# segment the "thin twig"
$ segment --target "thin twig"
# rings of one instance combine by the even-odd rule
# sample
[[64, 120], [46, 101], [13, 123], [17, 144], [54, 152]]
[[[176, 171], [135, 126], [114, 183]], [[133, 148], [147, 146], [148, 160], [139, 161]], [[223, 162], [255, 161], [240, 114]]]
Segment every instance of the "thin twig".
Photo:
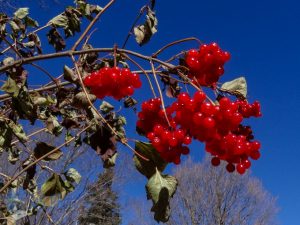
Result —
[[[140, 69], [141, 69], [146, 76], [147, 79], [151, 90], [154, 97], [155, 98], [156, 98], [156, 94], [154, 89], [150, 78], [149, 75], [146, 70], [144, 70], [142, 66], [130, 57], [128, 55], [124, 54], [125, 57], [134, 64]], [[152, 69], [151, 72], [153, 71]]]
[[138, 15], [134, 21], [128, 33], [124, 42], [122, 46], [122, 49], [124, 49], [129, 39], [132, 34], [132, 30], [133, 30], [136, 24], [140, 18], [143, 14], [145, 10], [147, 7], [148, 6], [143, 6], [140, 11]]
[[75, 50], [87, 34], [92, 27], [99, 19], [102, 14], [116, 1], [114, 0], [112, 0], [99, 12], [89, 24], [85, 30], [81, 35], [78, 40], [77, 40], [72, 48], [73, 52]]
[[46, 70], [42, 67], [34, 63], [31, 63], [29, 64], [43, 72], [44, 73], [51, 79], [53, 83], [55, 83], [57, 87], [59, 87], [57, 83], [57, 80]]
[[171, 125], [166, 112], [164, 101], [163, 95], [158, 81], [155, 70], [154, 65], [151, 59], [150, 62], [150, 63], [153, 74], [158, 90], [160, 95], [162, 108], [166, 119], [169, 126], [170, 128], [171, 126]]
[[162, 52], [166, 49], [170, 47], [183, 42], [192, 41], [196, 41], [200, 44], [202, 44], [202, 43], [198, 38], [192, 37], [188, 37], [190, 38], [186, 38], [175, 41], [168, 44], [163, 47], [153, 54], [152, 57], [155, 58]]

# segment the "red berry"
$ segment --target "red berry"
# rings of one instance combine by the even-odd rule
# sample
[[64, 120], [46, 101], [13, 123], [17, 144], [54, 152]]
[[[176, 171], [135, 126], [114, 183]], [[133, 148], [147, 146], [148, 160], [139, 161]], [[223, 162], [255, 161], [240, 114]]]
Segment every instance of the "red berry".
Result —
[[232, 163], [228, 163], [230, 164], [227, 164], [226, 169], [229, 173], [231, 173], [235, 171], [235, 167]]
[[219, 166], [220, 164], [220, 159], [217, 157], [213, 157], [211, 160], [211, 164], [214, 166]]
[[192, 138], [189, 136], [185, 136], [184, 141], [183, 139], [183, 143], [186, 145], [188, 145], [192, 142]]

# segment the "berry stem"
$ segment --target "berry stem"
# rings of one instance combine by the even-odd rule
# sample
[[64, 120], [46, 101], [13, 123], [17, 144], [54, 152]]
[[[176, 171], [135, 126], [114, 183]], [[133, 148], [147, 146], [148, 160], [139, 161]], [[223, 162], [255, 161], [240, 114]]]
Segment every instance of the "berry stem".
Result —
[[146, 76], [151, 90], [154, 97], [155, 98], [157, 97], [152, 83], [149, 75], [143, 67], [138, 63], [126, 54], [123, 54], [126, 58], [138, 67]]
[[197, 38], [193, 37], [189, 37], [187, 38], [186, 38], [174, 41], [164, 46], [152, 55], [153, 58], [155, 58], [166, 49], [170, 47], [183, 42], [192, 41], [197, 41], [199, 44], [200, 45], [203, 43]]
[[150, 60], [150, 63], [153, 75], [158, 89], [161, 100], [161, 103], [164, 114], [169, 126], [170, 128], [171, 126], [171, 125], [166, 112], [164, 101], [163, 95], [158, 81], [155, 70], [154, 65], [152, 60]]

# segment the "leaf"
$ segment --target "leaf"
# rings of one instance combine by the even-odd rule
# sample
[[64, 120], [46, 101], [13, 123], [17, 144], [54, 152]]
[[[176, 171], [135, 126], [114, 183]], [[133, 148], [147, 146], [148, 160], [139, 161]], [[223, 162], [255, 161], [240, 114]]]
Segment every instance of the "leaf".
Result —
[[8, 125], [12, 130], [13, 134], [22, 142], [24, 143], [28, 141], [29, 140], [24, 131], [22, 126], [20, 124], [16, 124], [12, 121], [11, 120], [8, 124]]
[[63, 129], [63, 128], [58, 121], [57, 118], [51, 115], [47, 120], [46, 123], [47, 132], [51, 133], [49, 134], [54, 134], [56, 136], [60, 135], [62, 133]]
[[84, 142], [92, 147], [102, 159], [104, 161], [105, 161], [111, 157], [116, 153], [116, 138], [107, 128], [103, 127], [98, 127], [97, 131], [94, 133], [88, 138], [87, 137], [83, 139]]
[[19, 8], [15, 13], [14, 11], [14, 16], [18, 18], [19, 19], [24, 19], [29, 13], [29, 8]]
[[100, 109], [103, 114], [106, 114], [114, 110], [114, 106], [113, 106], [109, 103], [105, 101], [102, 101], [102, 104], [100, 105]]
[[21, 151], [17, 148], [14, 146], [9, 148], [8, 149], [8, 161], [12, 164], [14, 165], [19, 159], [19, 158]]
[[152, 177], [155, 173], [156, 171], [156, 167], [159, 171], [163, 172], [167, 164], [160, 156], [150, 143], [140, 142], [142, 141], [136, 141], [135, 144], [135, 150], [142, 155], [148, 159], [150, 160], [148, 161], [147, 161], [143, 159], [136, 155], [134, 155], [133, 159], [136, 167], [139, 172], [144, 175], [148, 178]]
[[30, 42], [22, 43], [24, 47], [32, 48], [35, 47], [35, 42], [33, 41], [28, 41]]
[[129, 108], [133, 107], [137, 104], [137, 100], [135, 100], [135, 99], [131, 97], [127, 97], [124, 101], [124, 106], [125, 108]]
[[156, 172], [149, 180], [146, 186], [147, 197], [152, 200], [153, 204], [151, 211], [155, 212], [154, 213], [154, 218], [156, 221], [167, 222], [169, 218], [170, 214], [170, 205], [169, 205], [171, 197], [173, 197], [174, 194], [177, 188], [178, 183], [175, 177], [167, 175], [161, 175], [159, 171], [157, 169]]
[[19, 210], [15, 211], [12, 215], [9, 216], [11, 217], [16, 221], [21, 219], [27, 216], [27, 212], [24, 210]]
[[[55, 147], [48, 144], [44, 142], [37, 142], [36, 146], [34, 150], [34, 154], [35, 158], [39, 159], [40, 158], [55, 149]], [[63, 154], [61, 150], [59, 148], [58, 150], [54, 152], [42, 160], [48, 161], [52, 160], [56, 160], [60, 158]]]
[[241, 94], [245, 99], [247, 96], [247, 83], [245, 77], [240, 77], [238, 78], [228, 82], [225, 82], [221, 87], [221, 89], [224, 89], [225, 91], [229, 91], [233, 93], [234, 95], [234, 92], [237, 92], [237, 94]]
[[81, 176], [79, 172], [75, 169], [74, 168], [70, 168], [65, 174], [66, 178], [69, 182], [74, 182], [78, 184], [79, 184], [81, 180]]
[[39, 25], [37, 21], [28, 16], [26, 16], [25, 19], [25, 21], [24, 21], [26, 25], [26, 26], [33, 27], [38, 27]]
[[67, 28], [68, 26], [68, 17], [62, 14], [58, 15], [49, 21], [48, 23], [53, 25], [57, 27]]
[[62, 51], [66, 46], [65, 40], [61, 37], [60, 33], [58, 32], [56, 28], [52, 28], [48, 33], [47, 35], [49, 44], [53, 45], [53, 46], [57, 52], [60, 51]]
[[20, 28], [17, 24], [17, 23], [11, 20], [10, 22], [9, 20], [9, 23], [14, 33], [15, 32], [16, 33], [20, 31]]
[[[34, 164], [34, 165], [28, 168], [26, 172], [26, 176], [23, 183], [23, 189], [25, 190], [29, 188], [30, 183], [33, 179], [36, 173], [36, 164]], [[23, 169], [30, 165], [34, 160], [34, 158], [32, 157], [30, 157], [24, 161], [22, 165], [22, 167]]]
[[[88, 100], [84, 92], [83, 91], [78, 93], [74, 96], [73, 103], [73, 104], [75, 107], [82, 108], [88, 107], [90, 105]], [[92, 103], [97, 99], [95, 95], [89, 94], [88, 93], [89, 98]]]
[[14, 63], [14, 58], [10, 57], [8, 57], [4, 59], [2, 63], [3, 63], [4, 66], [9, 65]]
[[65, 187], [64, 182], [60, 176], [58, 174], [54, 173], [53, 173], [51, 177], [42, 185], [41, 190], [43, 197], [42, 196], [42, 201], [45, 206], [51, 206], [55, 204], [59, 199], [64, 199], [64, 198], [67, 193], [67, 191]]
[[65, 65], [64, 68], [64, 79], [68, 81], [73, 83], [74, 82], [77, 80], [77, 77], [72, 69]]
[[106, 168], [110, 168], [115, 166], [116, 161], [118, 154], [119, 153], [115, 153], [113, 156], [104, 161], [103, 167]]
[[7, 92], [5, 93], [11, 94], [15, 97], [17, 97], [19, 93], [20, 89], [16, 82], [9, 76], [8, 76], [7, 80], [3, 85], [1, 88], [1, 90]]
[[157, 27], [158, 21], [156, 17], [154, 12], [148, 7], [147, 11], [146, 22], [142, 25], [140, 25], [136, 27], [134, 27], [134, 32], [136, 39], [137, 43], [141, 46], [145, 44], [151, 39], [152, 35], [156, 33], [157, 31]]

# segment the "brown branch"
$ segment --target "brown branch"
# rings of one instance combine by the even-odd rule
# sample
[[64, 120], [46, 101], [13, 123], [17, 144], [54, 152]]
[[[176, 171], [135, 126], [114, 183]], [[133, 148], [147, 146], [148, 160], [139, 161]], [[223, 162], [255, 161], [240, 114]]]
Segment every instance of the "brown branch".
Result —
[[77, 48], [80, 43], [84, 38], [92, 27], [99, 19], [102, 14], [115, 2], [115, 0], [111, 0], [95, 17], [89, 24], [85, 30], [79, 38], [75, 43], [73, 47], [72, 48], [73, 51]]
[[[99, 52], [113, 52], [114, 48], [93, 48], [95, 49], [90, 49], [75, 51], [70, 50], [62, 52], [48, 54], [40, 55], [32, 57], [25, 58], [21, 60], [17, 60], [15, 61], [11, 64], [4, 66], [0, 67], [0, 73], [5, 71], [18, 65], [22, 65], [29, 64], [35, 61], [39, 61], [41, 60], [57, 58], [64, 57], [68, 57], [71, 55], [80, 55], [88, 53]], [[161, 60], [132, 51], [124, 49], [118, 49], [118, 52], [128, 54], [148, 61], [153, 60], [151, 61], [156, 62], [165, 66], [171, 69], [175, 68], [175, 66], [169, 63], [167, 63]]]

